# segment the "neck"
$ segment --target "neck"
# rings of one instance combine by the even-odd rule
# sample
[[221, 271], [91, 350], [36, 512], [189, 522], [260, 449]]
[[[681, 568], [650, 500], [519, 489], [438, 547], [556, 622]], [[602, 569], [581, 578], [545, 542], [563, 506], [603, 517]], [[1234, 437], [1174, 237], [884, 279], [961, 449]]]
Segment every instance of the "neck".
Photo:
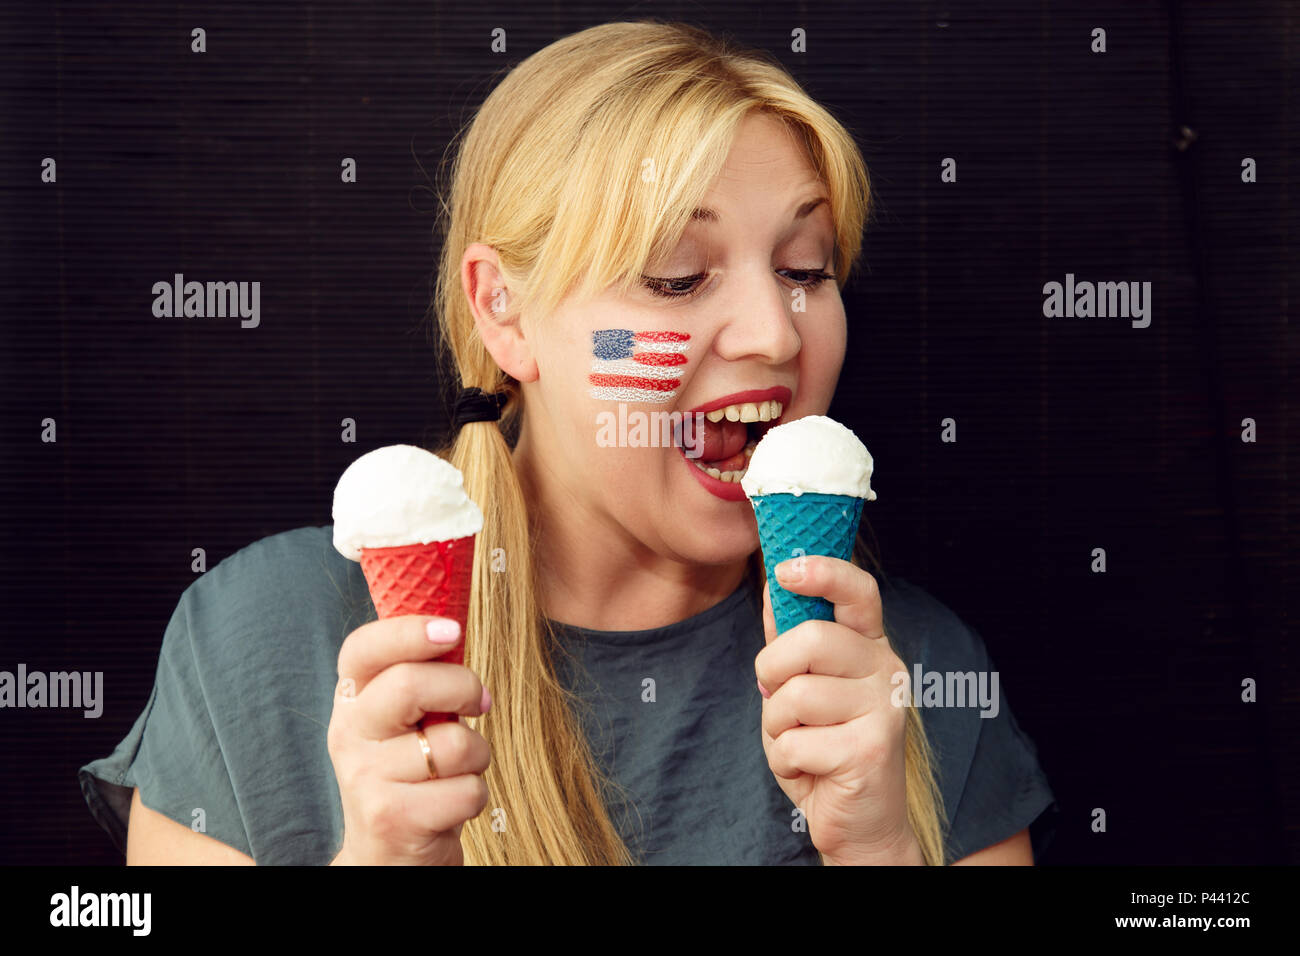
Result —
[[650, 629], [676, 623], [717, 605], [738, 588], [748, 571], [748, 559], [717, 565], [692, 564], [659, 555], [577, 499], [563, 484], [561, 476], [539, 464], [525, 430], [512, 453], [533, 528], [539, 597], [544, 615], [555, 622], [594, 630], [611, 631]]

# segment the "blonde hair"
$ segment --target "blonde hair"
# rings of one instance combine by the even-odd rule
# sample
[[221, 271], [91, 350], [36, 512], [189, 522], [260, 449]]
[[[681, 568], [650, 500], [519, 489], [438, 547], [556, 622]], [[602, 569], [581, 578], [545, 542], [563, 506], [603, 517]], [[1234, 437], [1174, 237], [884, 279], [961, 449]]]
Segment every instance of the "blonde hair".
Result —
[[[851, 135], [767, 53], [740, 48], [695, 26], [650, 19], [602, 24], [564, 37], [516, 65], [485, 100], [456, 149], [449, 181], [441, 184], [441, 255], [432, 307], [439, 328], [439, 360], [454, 372], [452, 385], [508, 394], [501, 422], [468, 423], [438, 452], [464, 472], [467, 491], [483, 509], [468, 617], [465, 663], [491, 690], [495, 703], [490, 714], [467, 720], [491, 746], [492, 762], [485, 775], [491, 796], [485, 811], [464, 824], [461, 837], [466, 864], [634, 864], [604, 802], [615, 786], [598, 768], [575, 712], [585, 704], [558, 681], [551, 656], [561, 649], [541, 608], [533, 548], [537, 536], [510, 452], [524, 413], [519, 382], [503, 372], [481, 342], [459, 272], [467, 245], [482, 241], [496, 250], [512, 313], [545, 319], [570, 294], [580, 300], [612, 287], [628, 293], [651, 261], [672, 249], [725, 162], [740, 122], [757, 109], [783, 119], [802, 144], [829, 193], [837, 240], [834, 269], [841, 287], [858, 255], [871, 200], [866, 165]], [[942, 805], [919, 712], [909, 706], [906, 721], [907, 814], [928, 864], [944, 863]], [[754, 551], [749, 570], [761, 587], [761, 551]], [[875, 561], [859, 536], [854, 563]], [[507, 562], [504, 573], [493, 573], [494, 556]]]

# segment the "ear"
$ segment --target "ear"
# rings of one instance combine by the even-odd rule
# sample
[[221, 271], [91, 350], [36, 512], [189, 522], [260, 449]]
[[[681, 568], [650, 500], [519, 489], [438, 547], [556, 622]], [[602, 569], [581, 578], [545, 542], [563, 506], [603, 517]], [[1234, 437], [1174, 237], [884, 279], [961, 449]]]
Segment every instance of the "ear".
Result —
[[503, 372], [520, 382], [531, 382], [538, 378], [537, 365], [520, 323], [520, 315], [512, 310], [496, 251], [484, 243], [472, 243], [466, 248], [461, 265], [462, 284], [484, 345]]

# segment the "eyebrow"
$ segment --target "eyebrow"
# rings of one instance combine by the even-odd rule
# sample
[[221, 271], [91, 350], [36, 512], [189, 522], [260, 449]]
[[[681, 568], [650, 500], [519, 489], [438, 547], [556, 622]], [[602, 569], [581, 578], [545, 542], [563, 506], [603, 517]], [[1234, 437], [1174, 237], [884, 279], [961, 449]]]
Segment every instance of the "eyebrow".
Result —
[[[805, 217], [822, 204], [828, 202], [827, 198], [823, 196], [807, 201], [797, 209], [793, 217], [793, 221], [797, 221]], [[692, 222], [699, 222], [714, 223], [718, 222], [720, 217], [716, 211], [710, 208], [701, 207], [693, 210], [691, 217]]]

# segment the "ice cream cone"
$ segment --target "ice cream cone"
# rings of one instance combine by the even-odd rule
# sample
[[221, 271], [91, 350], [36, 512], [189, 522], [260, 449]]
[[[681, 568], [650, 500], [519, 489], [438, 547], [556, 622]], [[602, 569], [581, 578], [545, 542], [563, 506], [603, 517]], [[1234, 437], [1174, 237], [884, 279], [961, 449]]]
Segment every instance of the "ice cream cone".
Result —
[[[483, 527], [482, 512], [465, 491], [463, 474], [450, 463], [419, 446], [391, 445], [364, 454], [347, 467], [335, 488], [333, 507], [335, 548], [346, 558], [360, 562], [379, 618], [422, 615], [450, 618], [460, 623], [461, 639], [437, 660], [463, 666], [476, 537]], [[427, 713], [420, 724], [457, 721], [457, 714]]]
[[[476, 535], [470, 535], [456, 539], [395, 547], [361, 549], [360, 561], [379, 619], [405, 615], [428, 615], [455, 619], [465, 635]], [[464, 664], [464, 642], [463, 638], [455, 647], [437, 659], [442, 662]], [[456, 714], [432, 713], [426, 717], [426, 723], [453, 722], [458, 719]]]
[[753, 497], [751, 501], [756, 516], [764, 565], [776, 628], [778, 635], [809, 619], [833, 620], [833, 606], [823, 598], [800, 595], [787, 590], [776, 582], [775, 566], [785, 560], [805, 555], [826, 555], [848, 561], [851, 555], [864, 499], [857, 496], [806, 493], [800, 494], [770, 494]]
[[777, 635], [808, 619], [834, 621], [834, 606], [824, 598], [796, 594], [777, 584], [775, 566], [788, 559], [812, 555], [823, 555], [850, 561], [864, 501], [876, 499], [870, 483], [874, 465], [868, 450], [850, 429], [826, 416], [808, 416], [768, 429], [753, 452], [741, 484], [754, 509]]
[[475, 534], [453, 540], [384, 548], [363, 548], [360, 561], [379, 617], [385, 618], [409, 614], [431, 615], [457, 619], [464, 627], [471, 581]]

